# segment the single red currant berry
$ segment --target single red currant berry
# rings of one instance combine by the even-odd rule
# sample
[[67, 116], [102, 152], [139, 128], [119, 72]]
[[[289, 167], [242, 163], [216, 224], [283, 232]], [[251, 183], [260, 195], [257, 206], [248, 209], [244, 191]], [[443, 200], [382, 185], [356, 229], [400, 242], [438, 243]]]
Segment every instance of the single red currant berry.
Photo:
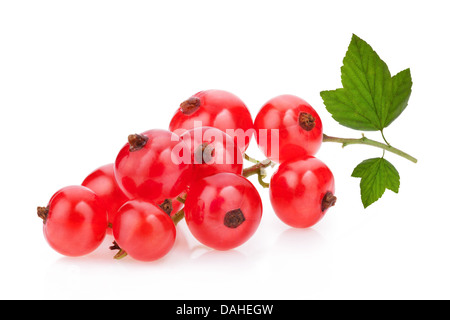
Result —
[[189, 130], [180, 137], [188, 145], [191, 156], [191, 161], [193, 164], [193, 176], [191, 181], [196, 181], [204, 177], [223, 172], [229, 172], [238, 174], [242, 174], [243, 166], [243, 156], [235, 144], [233, 138], [217, 128], [209, 127], [201, 127]]
[[38, 207], [37, 213], [39, 217], [43, 219], [43, 224], [44, 236], [51, 247], [58, 252], [67, 256], [80, 256], [85, 255], [95, 250], [102, 242], [105, 236], [107, 227], [107, 212], [103, 202], [94, 192], [87, 188], [82, 186], [68, 186], [57, 191], [51, 198], [46, 207]]
[[247, 107], [242, 100], [235, 95], [229, 92], [221, 90], [205, 90], [197, 93], [180, 104], [179, 108], [174, 115], [169, 125], [169, 129], [181, 135], [183, 130], [188, 130], [203, 126], [208, 126], [217, 128], [225, 132], [231, 136], [242, 153], [246, 150], [251, 140], [253, 133], [253, 121], [250, 113]]
[[261, 108], [256, 117], [254, 123], [256, 139], [260, 148], [266, 156], [273, 161], [280, 163], [291, 158], [296, 158], [300, 156], [314, 155], [320, 148], [322, 141], [322, 123], [318, 114], [307, 102], [300, 98], [292, 95], [280, 95], [270, 100]]
[[115, 239], [115, 245], [110, 249], [121, 249], [119, 257], [123, 256], [123, 250], [134, 259], [144, 261], [151, 261], [159, 259], [166, 255], [170, 251], [174, 244], [176, 237], [176, 229], [174, 224], [168, 214], [163, 211], [160, 207], [148, 202], [132, 200], [125, 203], [119, 210], [116, 215], [113, 225], [113, 235]]
[[163, 203], [166, 199], [173, 199], [183, 192], [191, 178], [192, 168], [189, 160], [184, 162], [183, 151], [187, 149], [185, 143], [175, 134], [169, 131], [155, 129], [139, 134], [130, 135], [127, 144], [122, 148], [117, 157], [115, 163], [115, 177], [119, 186], [126, 195], [131, 199], [135, 199], [152, 202], [159, 205]]
[[311, 227], [321, 220], [329, 208], [334, 205], [336, 201], [335, 192], [335, 184], [333, 175], [330, 169], [320, 160], [312, 156], [300, 159], [287, 161], [282, 163], [272, 177], [270, 183], [269, 191], [271, 203], [275, 213], [283, 222], [292, 227], [303, 228]]
[[190, 189], [187, 195], [184, 209], [186, 222], [190, 231], [197, 240], [209, 247], [219, 250], [226, 250], [234, 248], [243, 244], [253, 235], [259, 226], [262, 215], [262, 203], [258, 192], [251, 182], [242, 176], [237, 174], [229, 173], [220, 173], [198, 180]]
[[[87, 176], [82, 183], [82, 186], [84, 186], [95, 192], [103, 201], [108, 213], [108, 225], [111, 226], [117, 211], [123, 204], [129, 200], [129, 199], [121, 190], [116, 181], [114, 174], [114, 164], [107, 164], [96, 169]], [[112, 234], [112, 230], [110, 226], [107, 230], [107, 234]]]

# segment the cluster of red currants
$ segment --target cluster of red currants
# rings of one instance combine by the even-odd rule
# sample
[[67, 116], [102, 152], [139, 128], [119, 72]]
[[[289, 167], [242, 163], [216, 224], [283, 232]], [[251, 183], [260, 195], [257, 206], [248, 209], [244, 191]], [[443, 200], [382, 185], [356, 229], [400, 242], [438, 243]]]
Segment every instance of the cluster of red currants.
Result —
[[[89, 174], [80, 186], [68, 186], [56, 192], [45, 207], [38, 207], [38, 216], [43, 219], [45, 237], [50, 246], [63, 255], [78, 256], [90, 253], [101, 244], [107, 233], [114, 238], [111, 249], [117, 249], [116, 259], [129, 255], [137, 260], [150, 261], [161, 258], [172, 249], [176, 236], [176, 224], [184, 217], [191, 233], [200, 243], [218, 250], [227, 250], [242, 245], [256, 232], [262, 218], [262, 201], [256, 188], [246, 177], [255, 174], [261, 175], [262, 169], [270, 164], [281, 164], [270, 181], [270, 198], [276, 215], [289, 226], [306, 228], [318, 222], [335, 202], [333, 175], [326, 165], [313, 156], [322, 144], [322, 123], [314, 109], [302, 99], [289, 95], [279, 96], [264, 104], [254, 121], [245, 104], [233, 94], [220, 90], [206, 90], [198, 93], [182, 103], [170, 122], [169, 130], [155, 129], [129, 136], [128, 141], [119, 152], [115, 162], [101, 167]], [[253, 136], [268, 159], [249, 168], [243, 169], [245, 152]]]

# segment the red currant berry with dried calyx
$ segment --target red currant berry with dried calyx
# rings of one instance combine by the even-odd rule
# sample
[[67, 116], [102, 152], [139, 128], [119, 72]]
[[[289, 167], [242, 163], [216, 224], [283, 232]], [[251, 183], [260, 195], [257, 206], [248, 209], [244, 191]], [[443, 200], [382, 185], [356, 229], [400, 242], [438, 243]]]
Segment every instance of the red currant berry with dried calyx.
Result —
[[183, 192], [191, 178], [192, 171], [192, 167], [189, 161], [184, 161], [184, 157], [183, 153], [187, 148], [186, 144], [175, 134], [166, 130], [155, 129], [147, 131], [141, 134], [134, 134], [129, 136], [127, 144], [122, 148], [117, 157], [115, 163], [115, 177], [121, 189], [130, 199], [134, 199], [153, 202], [160, 205], [167, 199], [173, 199]]
[[57, 191], [51, 198], [47, 206], [43, 207], [38, 207], [37, 212], [39, 217], [43, 219], [43, 224], [44, 236], [51, 247], [58, 252], [67, 256], [80, 256], [85, 255], [95, 250], [102, 242], [105, 236], [107, 227], [107, 211], [102, 200], [91, 190], [82, 186], [68, 186]]
[[179, 108], [174, 115], [170, 122], [169, 129], [181, 135], [184, 130], [194, 129], [195, 127], [208, 126], [218, 128], [231, 136], [241, 152], [243, 153], [247, 148], [253, 135], [253, 121], [250, 113], [247, 107], [242, 100], [232, 93], [222, 90], [206, 90], [197, 93], [180, 104]]
[[322, 141], [322, 123], [319, 116], [312, 106], [308, 104], [305, 100], [293, 95], [280, 95], [270, 100], [261, 108], [256, 117], [254, 124], [256, 139], [259, 146], [266, 156], [273, 161], [280, 163], [291, 158], [302, 156], [314, 155], [320, 148]]
[[186, 222], [190, 231], [197, 240], [209, 247], [219, 250], [228, 250], [239, 246], [249, 240], [256, 231], [260, 223], [262, 215], [262, 203], [258, 192], [251, 182], [242, 176], [237, 174], [229, 173], [220, 173], [198, 180], [190, 189], [187, 195], [184, 209]]
[[146, 261], [151, 261], [159, 259], [166, 255], [170, 251], [174, 244], [176, 236], [176, 229], [174, 223], [167, 213], [163, 211], [160, 207], [148, 202], [132, 200], [125, 203], [119, 210], [116, 215], [113, 225], [113, 233], [115, 242], [111, 249], [118, 249], [119, 251], [115, 258], [121, 258], [128, 255], [137, 260]]
[[335, 184], [333, 175], [330, 169], [321, 161], [313, 156], [283, 162], [271, 178], [269, 190], [271, 204], [277, 216], [285, 223], [290, 226], [300, 228], [305, 228], [313, 226], [323, 218], [329, 208], [335, 205], [336, 199], [335, 194]]

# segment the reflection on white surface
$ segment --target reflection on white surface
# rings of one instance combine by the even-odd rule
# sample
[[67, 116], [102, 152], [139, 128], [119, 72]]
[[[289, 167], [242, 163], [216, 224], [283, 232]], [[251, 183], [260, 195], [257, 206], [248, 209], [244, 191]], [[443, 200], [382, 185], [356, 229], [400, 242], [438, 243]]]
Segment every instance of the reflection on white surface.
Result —
[[[212, 288], [220, 288], [219, 292], [215, 291], [215, 297], [227, 299], [231, 297], [236, 299], [245, 298], [250, 291], [254, 298], [269, 298], [284, 287], [288, 281], [290, 286], [295, 287], [295, 298], [308, 297], [317, 293], [326, 285], [330, 275], [330, 255], [325, 239], [315, 229], [299, 230], [290, 228], [281, 229], [272, 246], [264, 249], [258, 248], [257, 244], [226, 251], [216, 251], [200, 244], [188, 234], [187, 225], [180, 224], [176, 242], [172, 252], [162, 259], [152, 262], [140, 262], [128, 257], [118, 261], [112, 258], [114, 254], [108, 248], [113, 237], [106, 239], [102, 246], [88, 256], [76, 258], [60, 257], [50, 264], [45, 273], [45, 291], [47, 296], [57, 298], [60, 294], [69, 298], [145, 298], [150, 299], [175, 297], [180, 298], [208, 297], [206, 292]], [[148, 292], [142, 293], [145, 287], [149, 288]]]

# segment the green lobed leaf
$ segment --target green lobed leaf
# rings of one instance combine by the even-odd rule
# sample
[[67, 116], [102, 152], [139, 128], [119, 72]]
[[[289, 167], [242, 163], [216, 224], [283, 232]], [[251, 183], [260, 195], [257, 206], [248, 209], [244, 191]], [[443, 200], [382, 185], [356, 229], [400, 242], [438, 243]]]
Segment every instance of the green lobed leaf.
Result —
[[370, 45], [355, 35], [353, 35], [347, 52], [343, 60], [343, 65], [341, 68], [341, 78], [343, 87], [347, 90], [359, 105], [364, 108], [366, 115], [370, 116], [373, 125], [379, 130], [383, 128], [381, 122], [383, 115], [387, 110], [387, 104], [385, 98], [385, 88], [391, 77], [388, 67], [380, 58]]
[[369, 44], [355, 35], [353, 35], [341, 68], [341, 80], [343, 88], [331, 91], [324, 91], [320, 93], [326, 107], [334, 119], [342, 125], [353, 129], [373, 131], [382, 130], [393, 122], [403, 111], [406, 107], [411, 93], [412, 82], [409, 68], [392, 77], [386, 64], [372, 48]]
[[340, 88], [332, 91], [322, 91], [320, 94], [326, 106], [327, 110], [331, 113], [332, 117], [342, 125], [358, 130], [375, 131], [379, 129], [373, 124], [373, 118], [371, 119], [371, 115], [366, 113], [365, 109], [360, 107], [360, 104], [352, 99], [352, 95], [347, 93], [346, 89]]
[[404, 110], [407, 106], [412, 90], [412, 80], [411, 76], [410, 69], [407, 69], [402, 71], [395, 75], [392, 79], [392, 98], [387, 118], [385, 120], [385, 127], [389, 126]]
[[388, 189], [398, 194], [400, 183], [400, 177], [398, 172], [394, 166], [390, 162], [383, 158], [373, 158], [362, 161], [355, 169], [352, 174], [352, 177], [362, 178], [360, 182], [361, 199], [365, 209], [380, 198], [384, 193], [386, 189]]

